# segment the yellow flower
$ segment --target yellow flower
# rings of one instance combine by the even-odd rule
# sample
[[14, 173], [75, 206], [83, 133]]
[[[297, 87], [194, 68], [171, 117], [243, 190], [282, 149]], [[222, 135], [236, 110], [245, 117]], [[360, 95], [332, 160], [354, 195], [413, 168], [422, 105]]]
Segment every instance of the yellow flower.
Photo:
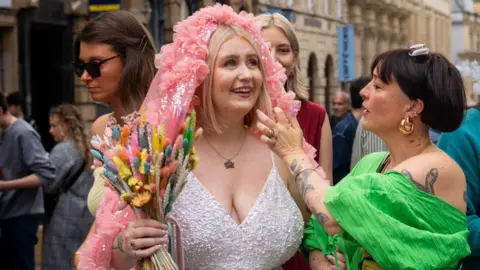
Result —
[[132, 200], [133, 196], [131, 193], [122, 193], [120, 197], [121, 199], [122, 200], [129, 203]]
[[139, 181], [136, 177], [132, 177], [128, 179], [128, 184], [131, 188], [135, 186]]
[[132, 176], [132, 173], [130, 169], [119, 157], [115, 156], [113, 158], [113, 162], [114, 162], [118, 170], [118, 175], [119, 175], [121, 179], [127, 179]]
[[131, 203], [134, 207], [142, 207], [149, 202], [152, 198], [152, 196], [150, 192], [145, 190], [145, 191], [142, 192], [135, 195], [132, 200]]

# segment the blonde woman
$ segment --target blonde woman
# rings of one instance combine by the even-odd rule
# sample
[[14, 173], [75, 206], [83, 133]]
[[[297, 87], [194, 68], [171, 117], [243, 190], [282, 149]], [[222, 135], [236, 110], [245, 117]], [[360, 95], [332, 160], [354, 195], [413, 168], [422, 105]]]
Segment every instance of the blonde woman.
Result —
[[88, 211], [86, 198], [93, 183], [93, 175], [87, 164], [91, 164], [84, 121], [76, 107], [70, 104], [64, 104], [51, 109], [49, 118], [50, 128], [50, 133], [57, 143], [50, 153], [50, 159], [56, 168], [56, 177], [54, 181], [48, 184], [45, 188], [47, 192], [54, 195], [58, 200], [52, 211], [50, 220], [45, 226], [42, 253], [42, 269], [69, 269], [72, 254], [79, 248], [87, 234], [93, 222], [93, 217]]
[[297, 37], [293, 27], [287, 19], [279, 13], [273, 14], [263, 14], [256, 17], [255, 21], [260, 24], [262, 37], [265, 41], [270, 44], [270, 51], [275, 58], [285, 69], [287, 80], [285, 84], [285, 90], [294, 92], [297, 99], [301, 101], [301, 108], [297, 115], [297, 119], [299, 122], [305, 138], [307, 142], [315, 147], [317, 151], [316, 159], [322, 167], [327, 175], [331, 180], [332, 156], [332, 136], [329, 122], [324, 106], [309, 101], [309, 94], [308, 89], [302, 84], [299, 66], [299, 55], [300, 49]]
[[[286, 93], [282, 90], [284, 75], [281, 66], [274, 62], [251, 16], [246, 14], [236, 14], [230, 6], [216, 5], [201, 10], [177, 25], [174, 42], [163, 47], [157, 58], [159, 72], [143, 104], [148, 106], [161, 107], [164, 96], [158, 87], [164, 78], [172, 85], [186, 86], [175, 88], [179, 103], [194, 107], [199, 117], [199, 124], [204, 130], [202, 139], [196, 143], [197, 153], [201, 161], [194, 173], [189, 174], [188, 181], [173, 206], [172, 215], [180, 224], [186, 269], [278, 269], [296, 253], [302, 239], [304, 222], [311, 217], [293, 183], [285, 163], [279, 159], [260, 141], [256, 127], [257, 120], [256, 111], [261, 110], [272, 116], [272, 105], [282, 106], [288, 111], [294, 108], [294, 96]], [[81, 256], [79, 269], [89, 266], [120, 269], [131, 269], [140, 258], [149, 256], [168, 240], [165, 236], [164, 225], [152, 220], [135, 220], [132, 214], [130, 219], [120, 220], [126, 226], [112, 238], [96, 233], [91, 235]], [[113, 216], [108, 212], [102, 219], [97, 215], [96, 228], [105, 228]], [[106, 195], [104, 205], [115, 206], [120, 198]], [[91, 252], [98, 245], [108, 247], [98, 255]], [[195, 97], [182, 100], [183, 93], [191, 90]], [[141, 223], [150, 225], [149, 229], [142, 227]], [[130, 208], [126, 208], [123, 213], [130, 214]], [[101, 208], [98, 212], [103, 213], [109, 209]], [[115, 217], [124, 217], [122, 212]]]
[[[299, 55], [300, 49], [298, 40], [293, 26], [285, 17], [278, 13], [272, 14], [264, 14], [256, 16], [255, 20], [260, 24], [262, 31], [262, 36], [266, 42], [270, 42], [270, 49], [272, 54], [278, 62], [280, 62], [285, 69], [287, 77], [287, 81], [285, 85], [285, 90], [294, 92], [297, 99], [301, 101], [301, 107], [297, 117], [304, 136], [307, 142], [314, 146], [317, 151], [317, 160], [324, 170], [328, 179], [332, 179], [332, 134], [329, 121], [325, 108], [321, 105], [308, 101], [309, 97], [308, 89], [303, 85], [300, 78], [299, 63]], [[300, 256], [298, 255], [284, 266], [284, 269], [309, 269]], [[318, 265], [329, 264], [324, 258], [320, 251], [313, 251], [310, 258], [311, 264]]]

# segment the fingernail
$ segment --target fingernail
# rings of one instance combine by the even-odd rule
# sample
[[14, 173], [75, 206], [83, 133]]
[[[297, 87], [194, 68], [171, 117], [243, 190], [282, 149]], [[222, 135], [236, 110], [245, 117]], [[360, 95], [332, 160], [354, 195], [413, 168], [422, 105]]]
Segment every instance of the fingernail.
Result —
[[263, 115], [263, 112], [259, 109], [256, 110], [257, 114], [262, 113]]

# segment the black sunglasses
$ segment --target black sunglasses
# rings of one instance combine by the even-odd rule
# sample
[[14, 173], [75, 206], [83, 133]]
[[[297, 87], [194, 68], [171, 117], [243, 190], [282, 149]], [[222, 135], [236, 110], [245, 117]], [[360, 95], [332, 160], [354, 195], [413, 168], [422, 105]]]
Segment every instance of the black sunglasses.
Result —
[[108, 61], [116, 58], [120, 56], [121, 55], [117, 55], [112, 57], [111, 57], [98, 62], [90, 62], [86, 63], [78, 62], [73, 62], [72, 65], [73, 69], [75, 73], [78, 77], [81, 77], [85, 70], [87, 71], [89, 75], [93, 78], [101, 77], [100, 66]]

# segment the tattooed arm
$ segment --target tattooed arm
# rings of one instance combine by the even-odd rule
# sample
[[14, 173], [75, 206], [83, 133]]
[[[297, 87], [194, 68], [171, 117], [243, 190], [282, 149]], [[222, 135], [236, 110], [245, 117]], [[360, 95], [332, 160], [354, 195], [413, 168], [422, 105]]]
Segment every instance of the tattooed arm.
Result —
[[299, 191], [307, 206], [315, 217], [316, 217], [319, 223], [324, 227], [328, 234], [333, 235], [342, 231], [338, 224], [333, 218], [324, 204], [326, 192], [330, 186], [329, 181], [323, 178], [317, 173], [315, 171], [306, 155], [299, 153], [301, 154], [285, 157], [293, 176], [296, 176], [295, 182]]
[[303, 137], [302, 131], [295, 117], [288, 121], [283, 111], [279, 108], [273, 108], [278, 122], [274, 121], [261, 111], [257, 110], [257, 115], [259, 119], [257, 123], [257, 128], [265, 134], [260, 137], [279, 157], [283, 159], [288, 166], [294, 177], [294, 181], [301, 195], [307, 206], [318, 221], [325, 229], [329, 235], [333, 235], [342, 231], [327, 209], [324, 202], [326, 192], [330, 186], [329, 181], [317, 174], [308, 157], [302, 149]]

